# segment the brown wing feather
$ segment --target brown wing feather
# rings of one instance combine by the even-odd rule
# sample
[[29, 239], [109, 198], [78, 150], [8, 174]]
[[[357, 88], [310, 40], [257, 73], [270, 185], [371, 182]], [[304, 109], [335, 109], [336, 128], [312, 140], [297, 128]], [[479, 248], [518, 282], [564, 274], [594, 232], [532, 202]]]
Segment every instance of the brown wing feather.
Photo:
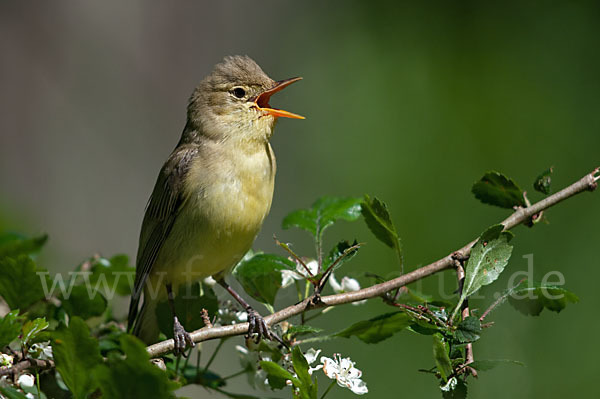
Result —
[[185, 200], [183, 193], [183, 182], [192, 162], [198, 153], [198, 147], [194, 145], [182, 145], [173, 152], [161, 170], [151, 196], [147, 205], [141, 231], [136, 264], [136, 275], [132, 297], [130, 302], [128, 320], [128, 330], [132, 329], [136, 319], [140, 299], [143, 288], [161, 249], [168, 236]]

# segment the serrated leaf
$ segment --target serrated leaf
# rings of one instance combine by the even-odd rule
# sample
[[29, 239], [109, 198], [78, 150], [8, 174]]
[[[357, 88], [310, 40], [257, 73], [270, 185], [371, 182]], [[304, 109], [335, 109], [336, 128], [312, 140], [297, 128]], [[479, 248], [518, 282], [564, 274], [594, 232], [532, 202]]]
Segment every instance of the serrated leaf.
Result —
[[491, 171], [486, 173], [483, 177], [472, 186], [472, 192], [478, 200], [484, 203], [501, 207], [511, 209], [515, 206], [525, 206], [523, 192], [512, 179], [496, 171]]
[[396, 249], [401, 260], [402, 254], [402, 246], [400, 238], [393, 223], [386, 204], [375, 197], [372, 198], [366, 194], [361, 205], [361, 212], [367, 225], [374, 235], [382, 242], [391, 248]]
[[533, 186], [535, 190], [542, 193], [546, 195], [550, 194], [551, 190], [551, 175], [554, 169], [551, 167], [539, 175], [534, 182]]
[[457, 310], [464, 300], [479, 290], [482, 286], [490, 284], [497, 279], [507, 264], [512, 252], [512, 247], [508, 242], [512, 236], [503, 231], [504, 226], [500, 224], [489, 228], [482, 234], [472, 250], [469, 258], [465, 267], [465, 276], [462, 295], [456, 308]]
[[[19, 308], [26, 309], [31, 305], [45, 297], [44, 287], [42, 285], [42, 278], [47, 284], [47, 273], [43, 268], [38, 268], [32, 259], [26, 255], [19, 255], [15, 258], [7, 257], [0, 259], [0, 295], [6, 302], [11, 309]], [[41, 273], [40, 275], [35, 273]]]
[[473, 342], [479, 339], [482, 330], [481, 323], [477, 317], [472, 316], [468, 316], [458, 325], [455, 334], [458, 341], [462, 343], [469, 342]]
[[[199, 281], [191, 284], [180, 287], [178, 294], [174, 299], [175, 311], [180, 322], [187, 331], [193, 331], [204, 327], [204, 322], [201, 315], [202, 310], [206, 309], [209, 315], [213, 316], [217, 314], [219, 305], [217, 298], [214, 292], [211, 288], [204, 286], [202, 292]], [[160, 331], [169, 338], [173, 338], [173, 318], [171, 310], [167, 301], [163, 301], [157, 304], [155, 311]]]
[[21, 325], [18, 319], [19, 311], [18, 309], [7, 313], [4, 317], [0, 322], [0, 349], [5, 347], [18, 337], [21, 331]]
[[21, 339], [24, 345], [27, 345], [33, 341], [39, 333], [48, 328], [49, 324], [45, 318], [36, 318], [35, 320], [31, 320], [25, 323], [22, 328], [22, 337]]
[[102, 358], [98, 346], [98, 341], [90, 335], [90, 331], [84, 321], [76, 316], [71, 319], [68, 327], [61, 325], [52, 335], [54, 339], [53, 350], [53, 355], [57, 369], [62, 377], [63, 380], [76, 399], [85, 398], [96, 389], [98, 385], [92, 374], [95, 368], [102, 364]]
[[486, 371], [490, 370], [499, 365], [506, 364], [511, 364], [515, 365], [524, 366], [524, 363], [515, 360], [505, 359], [492, 359], [490, 360], [477, 360], [469, 364], [469, 366], [479, 371]]
[[366, 343], [377, 343], [390, 337], [397, 332], [398, 332], [412, 324], [412, 318], [404, 312], [399, 311], [391, 313], [384, 314], [371, 319], [358, 322], [343, 330], [333, 335], [335, 336], [348, 338], [354, 336]]
[[332, 248], [327, 256], [324, 261], [323, 269], [327, 270], [329, 266], [335, 263], [339, 258], [333, 270], [337, 269], [345, 263], [351, 260], [357, 253], [361, 245], [355, 240], [352, 244], [345, 240], [340, 242]]
[[282, 226], [285, 230], [291, 227], [297, 227], [309, 232], [317, 239], [321, 238], [324, 230], [340, 219], [350, 221], [357, 220], [360, 215], [361, 209], [360, 207], [361, 199], [355, 198], [342, 198], [325, 196], [319, 199], [308, 209], [303, 209], [292, 212], [283, 219]]
[[278, 364], [274, 362], [270, 361], [260, 361], [260, 365], [261, 369], [265, 371], [269, 376], [274, 376], [278, 378], [289, 380], [298, 385], [301, 384], [299, 379], [295, 377], [287, 370], [282, 367]]
[[174, 392], [180, 385], [168, 379], [168, 374], [151, 363], [145, 345], [137, 338], [127, 334], [123, 334], [120, 339], [121, 347], [126, 357], [110, 357], [107, 363], [103, 364], [96, 369], [94, 373], [99, 383], [103, 398], [171, 398], [175, 397]]
[[32, 238], [26, 238], [20, 235], [13, 233], [3, 233], [0, 237], [0, 258], [7, 257], [15, 257], [21, 255], [32, 255], [37, 253], [45, 244], [47, 242], [48, 236], [44, 235]]
[[448, 347], [440, 333], [433, 334], [433, 354], [435, 363], [438, 371], [444, 382], [447, 382], [449, 376], [452, 374], [453, 370], [451, 361], [449, 357], [449, 351]]
[[73, 286], [70, 294], [65, 297], [67, 298], [62, 297], [62, 306], [70, 317], [78, 316], [84, 319], [102, 315], [108, 303], [101, 293], [90, 290], [85, 286], [82, 285], [78, 286]]
[[234, 276], [240, 283], [248, 295], [262, 303], [273, 305], [278, 291], [282, 285], [282, 281], [281, 270], [295, 270], [296, 266], [294, 262], [284, 257], [272, 254], [257, 254], [249, 259], [240, 262], [233, 272]]
[[538, 316], [542, 311], [545, 308], [558, 313], [566, 307], [567, 303], [576, 303], [580, 300], [575, 294], [561, 287], [547, 284], [543, 284], [535, 282], [530, 283], [526, 280], [511, 290], [510, 296], [508, 297], [509, 303], [523, 314], [528, 315]]

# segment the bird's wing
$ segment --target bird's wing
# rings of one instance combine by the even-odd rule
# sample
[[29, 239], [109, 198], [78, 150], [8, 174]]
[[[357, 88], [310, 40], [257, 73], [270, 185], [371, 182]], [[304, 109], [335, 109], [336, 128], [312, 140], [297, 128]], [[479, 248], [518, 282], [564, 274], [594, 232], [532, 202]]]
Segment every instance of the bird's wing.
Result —
[[136, 264], [136, 274], [133, 292], [129, 308], [128, 323], [128, 329], [132, 328], [136, 318], [141, 294], [145, 283], [164, 243], [169, 235], [173, 225], [185, 201], [183, 190], [183, 182], [192, 162], [198, 153], [198, 146], [185, 145], [177, 148], [171, 155], [161, 170], [151, 196], [147, 205], [141, 231]]

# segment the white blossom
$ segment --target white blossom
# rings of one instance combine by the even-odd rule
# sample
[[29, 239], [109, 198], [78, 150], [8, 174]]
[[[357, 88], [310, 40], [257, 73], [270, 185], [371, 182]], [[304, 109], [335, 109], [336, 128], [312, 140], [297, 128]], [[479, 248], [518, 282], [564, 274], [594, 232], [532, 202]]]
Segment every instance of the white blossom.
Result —
[[224, 325], [236, 324], [240, 323], [247, 322], [247, 312], [243, 311], [237, 311], [233, 309], [227, 308], [218, 309], [217, 316], [217, 324]]
[[35, 383], [35, 380], [32, 374], [23, 374], [19, 376], [17, 383], [20, 387], [24, 389], [33, 387]]
[[440, 386], [440, 389], [445, 392], [447, 392], [451, 391], [455, 389], [457, 385], [457, 381], [456, 377], [451, 377], [444, 386]]
[[212, 276], [209, 276], [203, 279], [203, 283], [208, 286], [211, 287], [215, 286], [217, 282]]
[[315, 259], [305, 263], [307, 267], [310, 272], [310, 276], [304, 265], [296, 261], [296, 270], [289, 270], [285, 269], [281, 271], [282, 281], [282, 288], [285, 288], [292, 284], [296, 280], [300, 280], [305, 279], [318, 273], [318, 263]]
[[[255, 351], [251, 351], [244, 347], [236, 344], [235, 348], [240, 357], [240, 363], [243, 368], [248, 371], [247, 376], [249, 385], [253, 387], [265, 390], [270, 387], [269, 386], [266, 372], [257, 368], [258, 362], [260, 360], [259, 353]], [[269, 358], [264, 358], [261, 360], [272, 360]]]
[[313, 363], [317, 360], [318, 356], [321, 351], [321, 349], [317, 350], [313, 349], [315, 348], [311, 348], [305, 352], [304, 355], [309, 365]]
[[45, 342], [35, 343], [29, 348], [29, 354], [38, 359], [43, 360], [53, 360], [53, 352], [52, 347], [49, 340]]
[[10, 355], [2, 353], [0, 353], [0, 367], [11, 366], [12, 366], [14, 359], [14, 357]]
[[333, 359], [326, 357], [321, 357], [321, 363], [323, 363], [323, 371], [328, 378], [332, 379], [336, 379], [339, 386], [348, 388], [354, 393], [360, 395], [367, 393], [368, 390], [365, 382], [361, 380], [362, 372], [358, 369], [354, 367], [355, 363], [350, 360], [350, 358], [342, 358], [340, 354], [334, 354]]
[[[330, 284], [335, 293], [341, 293], [357, 291], [361, 289], [359, 282], [356, 279], [345, 276], [342, 278], [341, 283], [337, 281], [334, 274], [332, 273], [329, 279]], [[352, 303], [352, 305], [360, 305], [366, 303], [366, 299], [361, 301], [357, 301]]]

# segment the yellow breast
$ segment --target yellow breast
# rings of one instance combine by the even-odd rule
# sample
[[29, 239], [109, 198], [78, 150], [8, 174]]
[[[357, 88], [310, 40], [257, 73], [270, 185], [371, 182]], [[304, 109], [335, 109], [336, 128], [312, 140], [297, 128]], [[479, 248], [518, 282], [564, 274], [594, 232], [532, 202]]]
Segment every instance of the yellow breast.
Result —
[[186, 178], [185, 202], [153, 268], [154, 281], [162, 271], [174, 286], [215, 274], [229, 271], [250, 248], [270, 208], [273, 194], [275, 170], [275, 160], [271, 147], [267, 142], [251, 151], [241, 152], [221, 147], [217, 149], [207, 148], [194, 162]]

